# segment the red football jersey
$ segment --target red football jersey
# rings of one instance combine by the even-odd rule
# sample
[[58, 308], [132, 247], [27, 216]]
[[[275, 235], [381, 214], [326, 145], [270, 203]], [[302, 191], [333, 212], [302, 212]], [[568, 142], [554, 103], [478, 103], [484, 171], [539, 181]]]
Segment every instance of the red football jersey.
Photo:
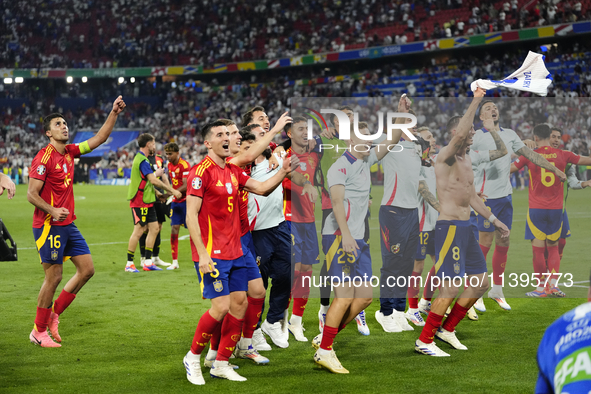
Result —
[[[244, 187], [249, 177], [243, 170], [233, 164], [227, 163], [223, 169], [214, 162], [210, 157], [206, 156], [202, 161], [191, 169], [189, 173], [187, 195], [196, 196], [203, 199], [199, 216], [199, 222], [202, 239], [210, 256], [217, 259], [226, 260], [234, 260], [243, 255], [240, 238], [239, 200], [240, 196], [239, 189]], [[192, 241], [191, 244], [193, 261], [198, 262], [200, 258]]]
[[[172, 187], [176, 190], [180, 188], [184, 184], [186, 184], [190, 169], [188, 162], [181, 158], [179, 158], [178, 165], [173, 165], [170, 161], [168, 164], [168, 169], [171, 181]], [[186, 199], [186, 190], [179, 201], [176, 197], [172, 197], [174, 202], [184, 202]]]
[[[241, 236], [245, 235], [246, 233], [250, 231], [250, 228], [248, 216], [248, 199], [249, 193], [241, 188], [239, 191], [240, 196], [239, 197], [239, 212], [241, 228]], [[248, 164], [243, 170], [246, 175], [250, 176], [251, 164]], [[226, 160], [228, 163], [234, 157], [228, 157]]]
[[43, 181], [44, 183], [40, 193], [40, 197], [51, 206], [65, 208], [70, 212], [69, 216], [63, 221], [52, 220], [50, 215], [35, 207], [33, 222], [33, 228], [39, 228], [46, 224], [61, 226], [65, 226], [71, 224], [76, 218], [74, 211], [73, 180], [74, 176], [74, 158], [80, 157], [81, 153], [79, 146], [75, 144], [69, 144], [65, 146], [65, 152], [63, 155], [58, 152], [53, 145], [48, 144], [45, 148], [41, 149], [32, 161], [30, 177]]
[[[315, 203], [310, 201], [307, 195], [302, 195], [303, 187], [291, 182], [286, 178], [283, 183], [284, 191], [284, 211], [286, 219], [298, 223], [311, 223], [315, 222], [314, 211]], [[293, 153], [299, 158], [300, 162], [298, 167], [295, 171], [304, 175], [306, 179], [314, 185], [314, 176], [319, 164], [319, 158], [317, 152], [308, 152], [301, 155], [293, 152], [291, 148], [287, 152], [289, 157]]]
[[[529, 192], [529, 208], [536, 209], [563, 209], [564, 189], [561, 181], [556, 178], [555, 174], [531, 163], [527, 158], [521, 156], [513, 163], [520, 169], [527, 165], [530, 179]], [[569, 151], [565, 151], [548, 146], [544, 146], [534, 150], [539, 154], [554, 165], [564, 173], [567, 163], [577, 164], [581, 157]]]

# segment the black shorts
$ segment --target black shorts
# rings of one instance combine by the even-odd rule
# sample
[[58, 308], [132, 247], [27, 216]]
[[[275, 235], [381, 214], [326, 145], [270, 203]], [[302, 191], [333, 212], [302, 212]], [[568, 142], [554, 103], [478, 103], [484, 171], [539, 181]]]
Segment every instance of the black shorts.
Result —
[[164, 203], [156, 201], [154, 204], [157, 220], [160, 224], [166, 222], [166, 217], [167, 215], [170, 211], [170, 207]]
[[132, 208], [132, 214], [134, 225], [137, 224], [144, 226], [152, 222], [156, 222], [157, 218], [156, 211], [154, 207], [142, 207], [144, 208], [137, 207]]

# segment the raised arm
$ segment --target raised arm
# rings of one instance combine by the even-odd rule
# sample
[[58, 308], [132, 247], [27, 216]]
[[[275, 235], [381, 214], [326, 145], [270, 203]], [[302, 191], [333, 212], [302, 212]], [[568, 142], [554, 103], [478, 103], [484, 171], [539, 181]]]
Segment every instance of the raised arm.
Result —
[[359, 247], [350, 232], [347, 222], [344, 204], [345, 186], [340, 184], [330, 186], [331, 203], [332, 201], [333, 212], [342, 236], [342, 246], [345, 253], [353, 253], [357, 258], [357, 251]]
[[426, 182], [427, 181], [421, 180], [419, 183], [418, 191], [419, 193], [424, 199], [426, 201], [436, 210], [440, 213], [440, 205], [436, 198], [430, 191]]
[[[386, 145], [385, 149], [377, 149], [376, 154], [378, 161], [382, 159], [385, 155], [389, 153], [389, 146], [395, 145], [399, 142], [402, 135], [402, 129], [393, 129], [391, 136], [391, 139], [387, 139], [382, 142]], [[398, 105], [398, 109], [397, 109], [399, 113], [408, 113], [410, 109], [412, 103], [410, 99], [404, 93], [400, 99]], [[407, 118], [395, 118], [395, 124], [402, 124], [406, 123]]]
[[486, 92], [483, 88], [478, 88], [474, 93], [474, 97], [464, 116], [461, 119], [457, 127], [454, 135], [446, 147], [443, 148], [438, 155], [438, 161], [444, 161], [446, 164], [451, 165], [455, 162], [455, 155], [460, 153], [460, 149], [464, 149], [466, 141], [469, 137], [473, 126], [473, 122], [476, 111]]
[[497, 131], [493, 130], [494, 124], [491, 118], [490, 120], [493, 124], [490, 128], [485, 125], [489, 122], [484, 121], [484, 127], [489, 130], [490, 134], [494, 141], [496, 146], [496, 150], [489, 151], [490, 159], [491, 162], [504, 156], [508, 153], [507, 147], [506, 146]]
[[87, 140], [90, 149], [93, 150], [105, 142], [106, 142], [112, 131], [114, 127], [119, 114], [123, 111], [126, 106], [125, 102], [123, 100], [122, 96], [119, 96], [113, 104], [113, 108], [109, 115], [107, 119], [96, 135]]
[[559, 177], [562, 182], [566, 181], [566, 175], [561, 171], [540, 155], [532, 150], [526, 146], [522, 147], [516, 153], [525, 157], [533, 164], [552, 172]]
[[251, 178], [246, 182], [244, 186], [244, 190], [258, 195], [267, 196], [273, 192], [281, 183], [291, 170], [291, 157], [286, 157], [283, 162], [283, 166], [279, 169], [277, 173], [270, 178], [263, 182], [258, 181]]

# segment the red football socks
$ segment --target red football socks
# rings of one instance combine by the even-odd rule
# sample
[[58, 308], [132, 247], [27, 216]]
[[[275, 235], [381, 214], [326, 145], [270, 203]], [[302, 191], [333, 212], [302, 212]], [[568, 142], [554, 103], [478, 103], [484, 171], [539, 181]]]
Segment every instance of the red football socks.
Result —
[[560, 259], [562, 259], [564, 250], [566, 243], [566, 239], [562, 238], [560, 239], [558, 244]]
[[243, 327], [242, 330], [242, 336], [245, 338], [252, 338], [253, 334], [256, 329], [259, 320], [262, 312], [262, 308], [264, 304], [265, 298], [256, 298], [248, 297], [248, 306], [245, 314]]
[[433, 278], [435, 274], [435, 266], [433, 266], [429, 272], [426, 279], [424, 288], [423, 293], [423, 298], [428, 301], [431, 301], [435, 290], [436, 290], [433, 286]]
[[323, 331], [322, 336], [322, 340], [320, 346], [321, 349], [329, 351], [332, 350], [333, 342], [334, 344], [334, 339], [336, 336], [339, 330], [336, 328], [325, 325]]
[[507, 260], [507, 256], [509, 247], [507, 246], [500, 246], [496, 245], [494, 250], [492, 262], [493, 270], [493, 283], [496, 285], [502, 285], [503, 283], [502, 278], [501, 280], [501, 275], [504, 274]]
[[223, 323], [223, 318], [221, 323], [216, 326], [216, 327], [212, 333], [212, 335], [210, 341], [210, 349], [214, 351], [217, 351], [219, 346], [221, 335], [221, 331]]
[[456, 302], [450, 313], [444, 323], [442, 327], [449, 332], [453, 332], [458, 323], [464, 318], [469, 309], [462, 306]]
[[52, 308], [43, 308], [37, 307], [37, 311], [35, 321], [35, 329], [39, 332], [43, 332], [47, 330], [47, 328], [52, 310]]
[[420, 291], [420, 287], [421, 273], [419, 272], [413, 271], [412, 274], [407, 292], [407, 296], [409, 305], [409, 308], [418, 309], [418, 299], [417, 297]]
[[441, 325], [444, 317], [443, 315], [438, 315], [431, 311], [428, 315], [427, 319], [419, 337], [419, 340], [427, 344], [433, 342], [434, 336], [437, 331]]
[[216, 361], [228, 361], [234, 350], [237, 342], [240, 340], [244, 319], [238, 319], [229, 313], [225, 317], [222, 324], [220, 345], [217, 354]]
[[292, 314], [298, 316], [303, 316], [308, 300], [310, 290], [312, 271], [304, 271], [300, 272], [296, 272], [296, 279], [292, 291], [293, 299], [293, 303]]
[[59, 296], [54, 303], [53, 308], [53, 312], [59, 315], [61, 315], [66, 308], [71, 304], [76, 297], [76, 294], [70, 293], [64, 290], [62, 290]]
[[547, 272], [546, 263], [544, 256], [545, 251], [545, 247], [537, 247], [532, 245], [533, 255], [533, 270], [536, 278], [537, 278], [541, 281], [539, 287], [544, 287], [544, 284], [548, 278], [542, 275]]
[[489, 253], [490, 247], [489, 245], [488, 247], [481, 244], [479, 244], [480, 247], [486, 261], [488, 251]]
[[216, 320], [210, 315], [209, 310], [204, 313], [200, 319], [198, 324], [196, 330], [191, 347], [191, 352], [194, 354], [200, 354], [208, 343], [217, 327], [221, 323]]
[[170, 240], [171, 238], [171, 243], [172, 259], [174, 260], [178, 260], [178, 234], [171, 234]]
[[[548, 271], [553, 274], [560, 273], [560, 262], [559, 245], [554, 246], [550, 246], [546, 249], [548, 249], [548, 261], [547, 259], [548, 267]], [[552, 279], [556, 279], [559, 277], [556, 275], [552, 275]]]

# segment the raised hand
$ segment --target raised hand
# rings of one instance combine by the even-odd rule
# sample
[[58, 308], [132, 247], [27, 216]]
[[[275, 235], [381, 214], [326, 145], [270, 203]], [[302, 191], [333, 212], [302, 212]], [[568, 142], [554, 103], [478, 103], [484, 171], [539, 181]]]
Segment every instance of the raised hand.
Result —
[[126, 106], [125, 102], [123, 100], [122, 96], [119, 96], [115, 101], [113, 104], [113, 108], [112, 111], [116, 114], [118, 115], [119, 114], [123, 111]]

